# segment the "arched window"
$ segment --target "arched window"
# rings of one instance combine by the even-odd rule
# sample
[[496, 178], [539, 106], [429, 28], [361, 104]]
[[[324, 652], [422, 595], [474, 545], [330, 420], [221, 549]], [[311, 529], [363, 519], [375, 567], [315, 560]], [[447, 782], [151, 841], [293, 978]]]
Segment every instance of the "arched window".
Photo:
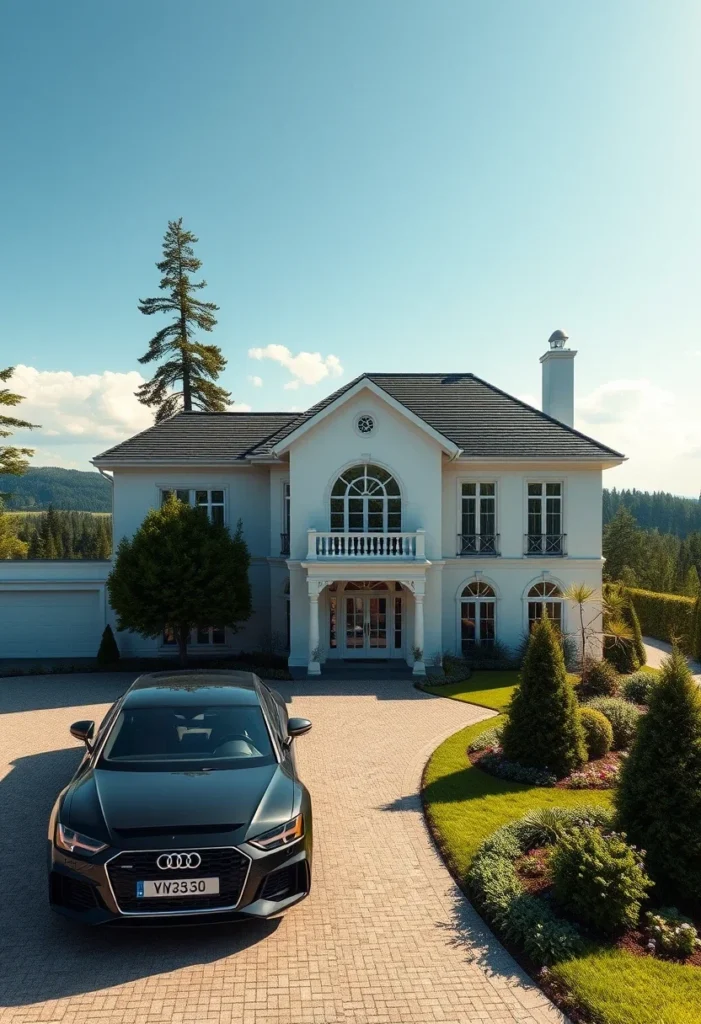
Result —
[[528, 593], [528, 624], [529, 632], [532, 630], [534, 623], [543, 617], [544, 607], [549, 618], [561, 632], [563, 625], [563, 609], [562, 593], [558, 585], [554, 583], [543, 581], [531, 587]]
[[371, 533], [401, 532], [401, 496], [399, 485], [389, 472], [376, 465], [362, 464], [346, 470], [336, 481], [331, 491], [330, 508], [331, 531]]
[[492, 645], [496, 639], [495, 622], [496, 596], [494, 590], [489, 584], [479, 581], [474, 581], [463, 588], [460, 601], [461, 644], [464, 653], [477, 644], [484, 645]]

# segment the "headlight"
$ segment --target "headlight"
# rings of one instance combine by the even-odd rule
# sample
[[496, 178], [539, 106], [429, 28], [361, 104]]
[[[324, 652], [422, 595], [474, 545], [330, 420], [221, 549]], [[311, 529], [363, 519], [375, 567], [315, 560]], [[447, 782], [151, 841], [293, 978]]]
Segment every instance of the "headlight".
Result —
[[251, 845], [266, 851], [273, 850], [287, 846], [303, 837], [304, 831], [303, 815], [300, 814], [283, 825], [271, 830], [248, 841]]
[[59, 823], [56, 830], [56, 844], [59, 848], [71, 853], [77, 853], [87, 856], [92, 856], [107, 848], [107, 844], [77, 832]]

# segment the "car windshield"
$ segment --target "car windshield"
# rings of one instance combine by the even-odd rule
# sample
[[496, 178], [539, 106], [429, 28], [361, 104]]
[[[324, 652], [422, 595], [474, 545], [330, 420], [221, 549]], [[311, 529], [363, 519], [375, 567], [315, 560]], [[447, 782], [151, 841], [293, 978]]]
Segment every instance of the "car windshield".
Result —
[[268, 731], [260, 708], [255, 706], [162, 706], [125, 708], [120, 712], [110, 733], [100, 759], [100, 767], [107, 768], [172, 769], [176, 765], [182, 765], [183, 770], [207, 768], [254, 767], [274, 763], [275, 759]]

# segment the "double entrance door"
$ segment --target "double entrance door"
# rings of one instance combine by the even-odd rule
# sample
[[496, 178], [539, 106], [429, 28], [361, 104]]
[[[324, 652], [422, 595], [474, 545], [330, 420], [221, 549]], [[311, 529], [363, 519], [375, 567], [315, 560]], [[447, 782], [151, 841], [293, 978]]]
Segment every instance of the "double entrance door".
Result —
[[338, 650], [339, 656], [346, 658], [364, 658], [402, 657], [403, 650], [402, 615], [402, 594], [384, 585], [383, 589], [365, 591], [348, 588], [340, 592], [334, 602], [340, 613], [338, 617]]

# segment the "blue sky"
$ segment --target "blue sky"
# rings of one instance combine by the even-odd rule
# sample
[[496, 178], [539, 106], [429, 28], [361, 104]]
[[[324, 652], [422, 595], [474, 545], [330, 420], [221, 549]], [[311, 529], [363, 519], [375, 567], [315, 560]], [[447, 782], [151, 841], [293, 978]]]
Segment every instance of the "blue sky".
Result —
[[[17, 363], [17, 386], [29, 397], [24, 408], [44, 429], [33, 433], [37, 463], [86, 466], [90, 457], [149, 421], [131, 397], [155, 320], [138, 314], [137, 299], [156, 292], [161, 239], [168, 219], [180, 216], [199, 237], [209, 297], [221, 307], [214, 339], [230, 361], [223, 381], [240, 405], [259, 409], [305, 407], [363, 370], [468, 370], [539, 404], [540, 356], [554, 328], [567, 328], [577, 357], [577, 425], [630, 454], [627, 466], [607, 474], [607, 483], [697, 495], [701, 484], [701, 418], [697, 397], [701, 357], [701, 247], [700, 6], [696, 0], [571, 3], [385, 0], [242, 2], [159, 0], [105, 4], [41, 1], [4, 8], [0, 53], [2, 163], [4, 296], [0, 364]], [[283, 345], [290, 357], [251, 359], [251, 348], [279, 356]]]

